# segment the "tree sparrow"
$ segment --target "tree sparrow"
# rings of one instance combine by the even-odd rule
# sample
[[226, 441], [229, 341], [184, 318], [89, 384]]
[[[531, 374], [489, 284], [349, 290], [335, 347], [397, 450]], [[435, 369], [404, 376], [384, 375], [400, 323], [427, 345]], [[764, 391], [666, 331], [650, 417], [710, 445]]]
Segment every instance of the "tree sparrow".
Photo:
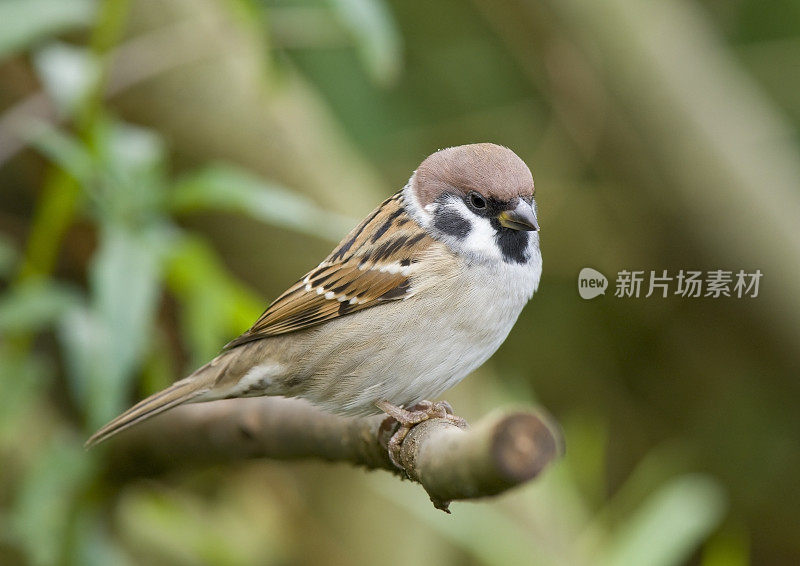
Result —
[[384, 201], [341, 242], [326, 259], [275, 300], [249, 330], [225, 346], [221, 354], [189, 376], [138, 403], [95, 433], [86, 443], [92, 446], [124, 429], [178, 405], [220, 399], [268, 395], [306, 398], [326, 410], [349, 415], [365, 415], [384, 411], [406, 427], [431, 416], [452, 415], [447, 403], [418, 402], [441, 394], [487, 360], [504, 341], [522, 309], [538, 287], [542, 268], [532, 173], [513, 151], [488, 142], [443, 149], [425, 159], [402, 190]]

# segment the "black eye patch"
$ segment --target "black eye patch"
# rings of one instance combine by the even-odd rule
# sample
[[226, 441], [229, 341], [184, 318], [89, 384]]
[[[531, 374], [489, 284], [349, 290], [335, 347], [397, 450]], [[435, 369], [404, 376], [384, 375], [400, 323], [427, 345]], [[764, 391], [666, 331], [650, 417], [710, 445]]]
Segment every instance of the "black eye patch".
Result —
[[463, 239], [467, 237], [471, 230], [471, 225], [469, 221], [465, 219], [455, 210], [440, 207], [434, 217], [434, 227], [441, 232], [455, 237], [459, 239]]

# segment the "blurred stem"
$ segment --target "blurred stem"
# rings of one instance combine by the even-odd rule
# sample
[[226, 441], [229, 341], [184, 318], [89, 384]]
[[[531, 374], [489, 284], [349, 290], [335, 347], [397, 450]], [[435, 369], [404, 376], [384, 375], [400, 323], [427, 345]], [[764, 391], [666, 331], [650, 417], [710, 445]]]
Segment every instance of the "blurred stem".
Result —
[[[130, 9], [129, 0], [106, 0], [102, 6], [90, 42], [90, 49], [100, 62], [100, 71], [98, 79], [92, 89], [88, 92], [77, 117], [77, 131], [81, 138], [88, 143], [92, 127], [101, 116], [105, 88], [110, 72], [110, 62], [112, 58], [112, 49], [118, 42], [124, 31]], [[94, 149], [93, 144], [89, 145]]]
[[73, 217], [80, 193], [80, 189], [76, 181], [59, 168], [53, 166], [48, 172], [40, 202], [33, 219], [28, 245], [18, 279], [18, 284], [37, 277], [44, 277], [52, 271], [59, 244]]

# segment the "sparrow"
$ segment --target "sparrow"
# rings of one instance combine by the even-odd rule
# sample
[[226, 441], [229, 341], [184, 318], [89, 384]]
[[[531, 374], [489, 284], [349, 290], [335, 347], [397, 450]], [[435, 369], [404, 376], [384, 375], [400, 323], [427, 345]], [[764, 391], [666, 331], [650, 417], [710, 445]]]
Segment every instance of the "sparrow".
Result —
[[[440, 395], [486, 361], [505, 340], [521, 311], [538, 287], [542, 268], [533, 177], [527, 165], [512, 150], [488, 142], [441, 149], [423, 160], [404, 188], [383, 202], [343, 239], [330, 255], [270, 304], [250, 329], [227, 344], [218, 356], [175, 384], [139, 402], [93, 434], [85, 443], [91, 447], [123, 430], [181, 404], [266, 395], [304, 398], [328, 411], [357, 417], [385, 412], [408, 430], [411, 425], [433, 416], [455, 418], [448, 403], [425, 401]], [[391, 441], [395, 450], [402, 439], [403, 431]]]

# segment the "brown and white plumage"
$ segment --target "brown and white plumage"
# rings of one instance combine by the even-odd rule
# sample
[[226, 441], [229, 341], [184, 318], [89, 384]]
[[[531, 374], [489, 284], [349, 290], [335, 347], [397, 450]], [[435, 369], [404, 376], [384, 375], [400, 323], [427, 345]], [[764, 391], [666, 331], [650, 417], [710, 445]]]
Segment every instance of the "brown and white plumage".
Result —
[[344, 239], [325, 260], [275, 300], [249, 330], [226, 346], [230, 348], [253, 340], [299, 330], [388, 301], [406, 298], [411, 290], [410, 282], [411, 274], [422, 253], [432, 245], [432, 239], [418, 228], [405, 211], [401, 192], [397, 193], [385, 201]]
[[402, 190], [385, 201], [358, 226], [323, 261], [275, 300], [248, 331], [229, 343], [219, 356], [186, 378], [132, 407], [94, 434], [86, 444], [93, 445], [134, 424], [182, 403], [258, 395], [302, 396], [331, 411], [349, 414], [378, 413], [374, 403], [382, 400], [405, 406], [440, 394], [486, 360], [499, 347], [538, 285], [541, 268], [532, 178], [526, 165], [511, 150], [488, 143], [444, 149], [425, 160]]

